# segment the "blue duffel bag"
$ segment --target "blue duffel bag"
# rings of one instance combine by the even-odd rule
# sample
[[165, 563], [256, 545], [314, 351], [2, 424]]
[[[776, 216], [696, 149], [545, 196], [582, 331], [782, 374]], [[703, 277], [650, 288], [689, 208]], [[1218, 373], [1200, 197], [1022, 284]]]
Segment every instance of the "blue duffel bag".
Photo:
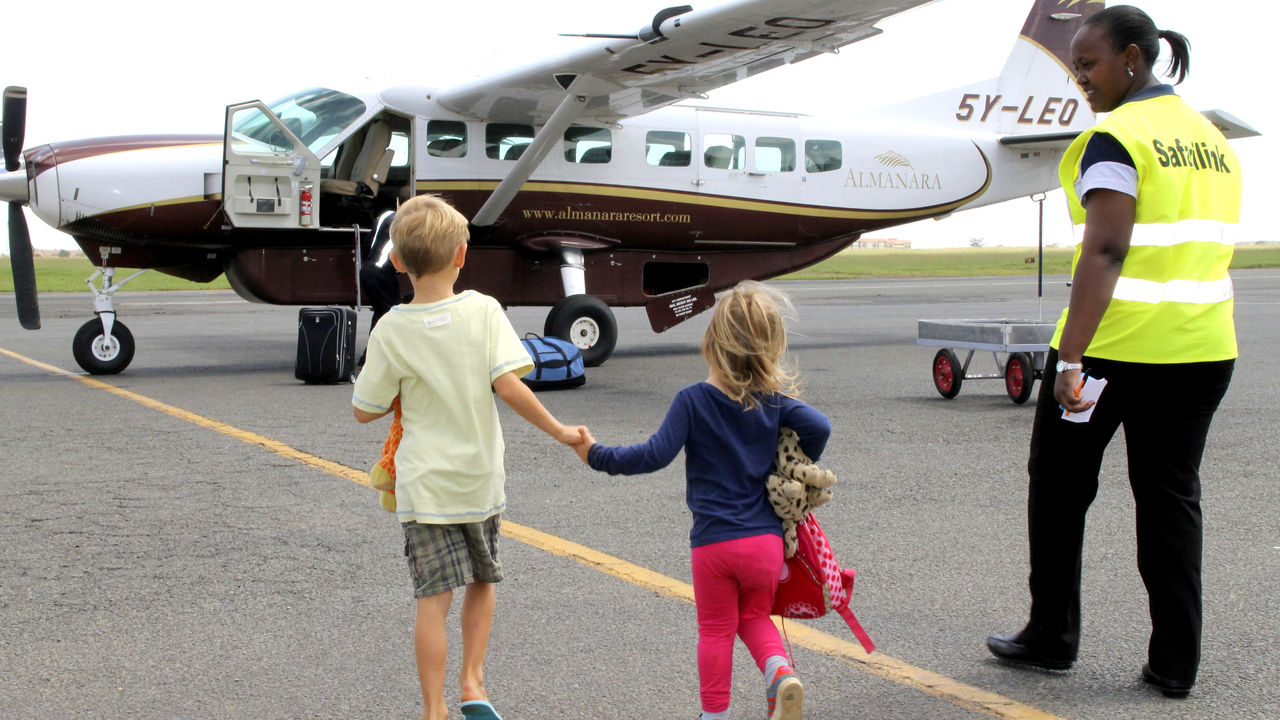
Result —
[[557, 337], [544, 337], [531, 335], [521, 341], [534, 363], [534, 368], [521, 379], [533, 390], [579, 387], [586, 382], [584, 362], [580, 350], [572, 343]]

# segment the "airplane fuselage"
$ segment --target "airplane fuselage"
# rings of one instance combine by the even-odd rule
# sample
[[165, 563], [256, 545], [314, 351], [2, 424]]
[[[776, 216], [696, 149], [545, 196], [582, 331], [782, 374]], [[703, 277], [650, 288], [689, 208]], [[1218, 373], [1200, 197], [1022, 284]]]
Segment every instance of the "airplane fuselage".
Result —
[[[641, 305], [660, 295], [692, 286], [728, 287], [742, 279], [768, 277], [812, 264], [844, 247], [865, 232], [1050, 189], [1055, 184], [1052, 157], [1020, 158], [993, 135], [970, 137], [842, 125], [800, 115], [675, 106], [629, 120], [620, 127], [573, 127], [564, 144], [545, 157], [494, 225], [476, 230], [464, 282], [511, 305], [550, 305], [563, 295], [558, 270], [561, 246], [584, 249], [589, 292], [614, 305]], [[237, 291], [248, 299], [281, 304], [354, 303], [354, 235], [347, 218], [330, 219], [318, 197], [312, 225], [263, 228], [230, 216], [223, 195], [223, 137], [212, 135], [108, 138], [44, 145], [26, 151], [32, 209], [46, 222], [71, 234], [96, 264], [153, 268], [202, 282], [226, 272]], [[397, 127], [397, 156], [377, 201], [388, 208], [413, 193], [441, 194], [471, 218], [510, 169], [533, 130], [516, 124], [471, 121], [439, 106], [426, 88], [396, 88], [360, 98], [367, 110], [345, 130], [355, 134], [369, 118], [391, 118]], [[319, 149], [324, 178], [334, 172], [333, 156], [348, 138], [339, 133]], [[259, 182], [259, 193], [281, 192], [279, 178], [273, 187]]]

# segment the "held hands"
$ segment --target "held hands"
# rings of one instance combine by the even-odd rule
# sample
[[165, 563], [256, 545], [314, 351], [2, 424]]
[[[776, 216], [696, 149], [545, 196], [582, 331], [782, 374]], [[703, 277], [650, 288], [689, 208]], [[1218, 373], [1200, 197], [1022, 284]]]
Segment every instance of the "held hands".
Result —
[[581, 442], [582, 433], [587, 430], [585, 426], [572, 426], [562, 425], [553, 433], [553, 437], [560, 443], [573, 446]]
[[586, 426], [562, 426], [553, 435], [560, 442], [570, 446], [578, 455], [582, 461], [586, 463], [589, 449], [596, 441]]
[[596, 440], [587, 427], [583, 426], [580, 429], [580, 436], [577, 443], [570, 444], [584, 464], [588, 464], [588, 458], [590, 447], [596, 444]]
[[552, 434], [558, 441], [571, 447], [577, 454], [584, 464], [587, 464], [588, 453], [591, 446], [597, 442], [594, 437], [586, 426], [572, 426], [560, 425]]

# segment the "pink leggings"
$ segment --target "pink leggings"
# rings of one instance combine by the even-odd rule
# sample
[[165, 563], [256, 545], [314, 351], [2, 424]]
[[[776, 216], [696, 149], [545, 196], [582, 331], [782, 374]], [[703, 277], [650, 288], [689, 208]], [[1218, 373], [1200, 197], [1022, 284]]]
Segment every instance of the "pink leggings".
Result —
[[770, 613], [783, 563], [782, 538], [766, 534], [694, 547], [691, 554], [692, 574], [698, 624], [698, 664], [702, 710], [709, 712], [722, 712], [729, 708], [735, 634], [741, 638], [763, 673], [766, 660], [772, 656], [786, 656], [780, 636], [770, 617]]

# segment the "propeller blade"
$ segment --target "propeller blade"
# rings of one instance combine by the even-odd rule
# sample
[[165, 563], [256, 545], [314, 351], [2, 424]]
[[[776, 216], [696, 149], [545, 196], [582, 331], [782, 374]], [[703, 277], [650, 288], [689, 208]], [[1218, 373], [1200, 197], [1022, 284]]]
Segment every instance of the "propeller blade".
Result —
[[6, 170], [12, 172], [19, 168], [25, 131], [27, 95], [26, 88], [14, 86], [4, 88], [2, 115], [0, 115], [0, 128], [3, 134], [2, 140], [3, 152]]
[[19, 321], [23, 328], [33, 330], [41, 328], [33, 254], [29, 233], [21, 203], [9, 203], [9, 215], [8, 219], [10, 256]]

